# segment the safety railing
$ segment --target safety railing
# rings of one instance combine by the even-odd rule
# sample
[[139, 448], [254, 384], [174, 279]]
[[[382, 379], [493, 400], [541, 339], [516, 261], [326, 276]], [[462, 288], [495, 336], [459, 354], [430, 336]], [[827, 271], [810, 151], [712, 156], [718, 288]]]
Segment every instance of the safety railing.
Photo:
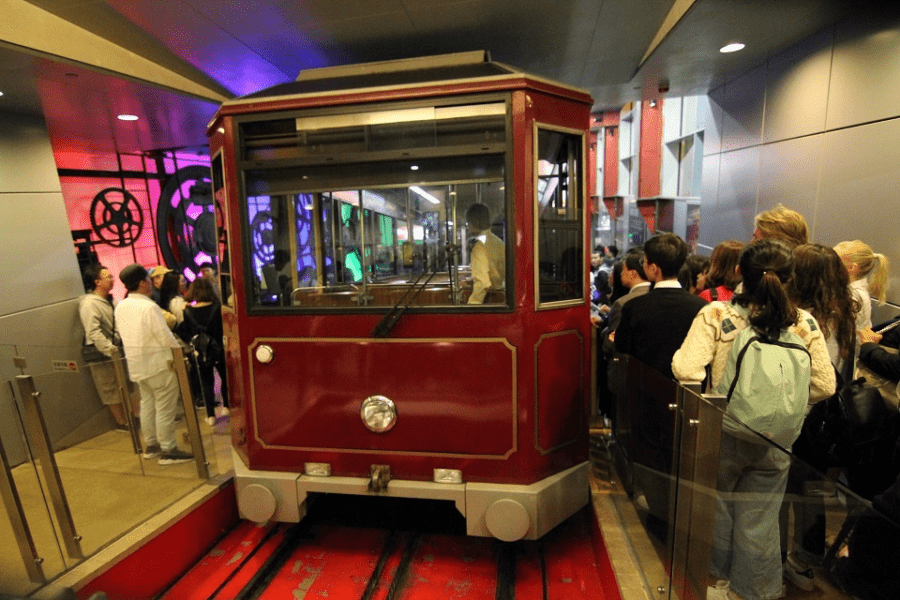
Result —
[[[706, 599], [710, 588], [729, 586], [744, 597], [805, 598], [810, 591], [824, 597], [869, 600], [900, 597], [900, 576], [896, 567], [900, 552], [900, 427], [894, 426], [886, 437], [845, 451], [842, 465], [823, 455], [816, 468], [725, 415], [725, 397], [700, 394], [699, 385], [680, 385], [631, 357], [620, 357], [616, 383], [615, 458], [618, 476], [644, 529], [642, 534], [654, 551], [639, 557], [649, 598]], [[723, 434], [723, 421], [731, 423]], [[808, 443], [802, 438], [794, 446]]]
[[[171, 375], [166, 384], [174, 398], [169, 422], [146, 410], [146, 402], [141, 400], [141, 386], [131, 382], [126, 362], [119, 353], [98, 361], [85, 361], [80, 347], [40, 347], [24, 345], [0, 345], [0, 374], [4, 378], [0, 400], [0, 496], [8, 518], [0, 520], [0, 594], [27, 595], [195, 489], [212, 476], [230, 468], [226, 460], [228, 443], [227, 419], [219, 417], [210, 426], [204, 408], [195, 406], [194, 399], [202, 398], [202, 384], [182, 348], [156, 350], [164, 359], [164, 370]], [[178, 449], [191, 458], [156, 452], [144, 441], [148, 431], [141, 419], [149, 414], [160, 428], [157, 439], [173, 437]]]

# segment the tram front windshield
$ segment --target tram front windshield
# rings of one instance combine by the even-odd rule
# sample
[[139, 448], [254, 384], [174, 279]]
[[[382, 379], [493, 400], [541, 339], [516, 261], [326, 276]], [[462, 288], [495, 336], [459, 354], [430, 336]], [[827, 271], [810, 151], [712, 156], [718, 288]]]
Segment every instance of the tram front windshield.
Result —
[[[339, 190], [285, 195], [247, 197], [247, 207], [250, 226], [255, 302], [269, 306], [318, 307], [392, 306], [402, 299], [414, 305], [443, 305], [468, 304], [474, 287], [471, 270], [472, 250], [483, 232], [473, 231], [464, 216], [472, 203], [485, 203], [492, 217], [490, 232], [505, 243], [506, 229], [504, 182], [494, 182], [370, 189]], [[487, 291], [483, 303], [505, 304], [504, 286], [498, 285]]]
[[[416, 306], [507, 306], [506, 268], [511, 250], [505, 165], [509, 154], [505, 102], [469, 106], [385, 111], [374, 114], [353, 114], [247, 122], [240, 128], [244, 170], [243, 216], [246, 287], [251, 306], [288, 310], [390, 307], [401, 302]], [[480, 204], [481, 219], [473, 223], [465, 217], [473, 204]], [[432, 118], [420, 119], [423, 112]]]

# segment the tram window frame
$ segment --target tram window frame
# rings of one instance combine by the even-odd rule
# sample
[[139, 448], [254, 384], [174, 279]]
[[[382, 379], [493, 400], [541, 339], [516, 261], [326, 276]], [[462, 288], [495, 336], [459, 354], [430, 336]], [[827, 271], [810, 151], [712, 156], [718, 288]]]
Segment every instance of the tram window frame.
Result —
[[227, 187], [224, 175], [224, 158], [221, 148], [211, 159], [211, 174], [216, 222], [216, 252], [214, 257], [223, 307], [227, 310], [233, 310], [234, 298], [232, 292], [231, 269], [231, 242], [227, 214]]
[[[586, 301], [585, 287], [586, 274], [584, 258], [586, 237], [584, 163], [586, 155], [586, 137], [583, 131], [535, 122], [534, 127], [534, 253], [534, 288], [535, 310], [548, 310], [583, 305]], [[542, 175], [539, 171], [543, 152], [552, 150], [552, 146], [545, 151], [542, 145], [542, 135], [562, 135], [567, 144], [566, 179], [564, 206], [558, 206], [556, 214], [563, 219], [551, 219], [542, 217], [541, 196], [545, 187], [541, 185], [541, 180], [553, 177], [553, 173]], [[561, 253], [558, 241], [561, 235], [570, 242]], [[554, 294], [563, 295], [568, 293], [570, 297], [554, 298]], [[554, 213], [544, 212], [550, 217]]]
[[[318, 228], [313, 268], [316, 287], [328, 288], [328, 279], [336, 279], [334, 254], [330, 265], [325, 262], [326, 238], [335, 239], [336, 232], [326, 230], [337, 225], [333, 206], [323, 207], [323, 197], [349, 189], [346, 185], [331, 186], [326, 189], [315, 183], [313, 175], [321, 175], [324, 170], [339, 174], [339, 184], [346, 184], [363, 173], [356, 181], [359, 194], [381, 190], [412, 189], [412, 184], [390, 178], [401, 172], [408, 179], [412, 163], [419, 165], [425, 174], [439, 165], [438, 177], [421, 177], [412, 181], [422, 188], [446, 187], [448, 200], [460, 187], [494, 186], [500, 190], [499, 209], [495, 207], [504, 243], [514, 235], [513, 203], [510, 184], [512, 159], [511, 101], [508, 95], [493, 94], [445, 103], [419, 102], [411, 107], [452, 111], [485, 104], [493, 112], [496, 131], [502, 129], [502, 143], [492, 140], [449, 147], [434, 146], [423, 151], [416, 148], [395, 148], [386, 152], [379, 148], [373, 161], [362, 160], [359, 153], [351, 154], [345, 163], [331, 161], [326, 167], [321, 158], [261, 158], [258, 150], [251, 161], [246, 153], [238, 159], [241, 177], [240, 209], [243, 229], [245, 296], [249, 314], [329, 312], [384, 312], [394, 307], [395, 301], [374, 300], [365, 288], [377, 282], [359, 282], [364, 289], [356, 293], [357, 301], [351, 305], [329, 306], [294, 305], [299, 290], [297, 272], [293, 273], [292, 290], [286, 301], [284, 291], [274, 304], [264, 302], [253, 259], [251, 211], [249, 205], [266, 187], [269, 199], [277, 199], [279, 214], [287, 214], [299, 209], [290, 202], [307, 193], [314, 199], [313, 227]], [[477, 309], [494, 312], [512, 311], [514, 269], [510, 267], [515, 244], [507, 243], [505, 253], [506, 281], [502, 299], [489, 304], [469, 305], [460, 296], [459, 269], [451, 269], [448, 286], [456, 290], [447, 300], [428, 304], [427, 293], [411, 304], [410, 310], [436, 312], [471, 311]], [[306, 110], [264, 115], [277, 124], [270, 127], [257, 114], [246, 120], [255, 131], [273, 131], [284, 137], [284, 124], [294, 118], [296, 123], [308, 118], [352, 119], [361, 112], [371, 111], [372, 107], [351, 106], [334, 115], [332, 111]], [[439, 228], [452, 228], [438, 243], [445, 248], [450, 235], [459, 248], [460, 223], [464, 221], [464, 207], [454, 201], [452, 214], [438, 219]], [[281, 247], [289, 247], [290, 259], [297, 263], [297, 230], [272, 233], [281, 239]], [[378, 247], [378, 241], [365, 233], [358, 246], [375, 258], [383, 249], [389, 256], [392, 250]], [[456, 144], [466, 135], [466, 123], [455, 129], [456, 120], [446, 119], [441, 123]], [[363, 199], [362, 231], [371, 230], [379, 211], [369, 212]], [[376, 172], [389, 174], [365, 186], [364, 175]], [[237, 119], [239, 147], [244, 152], [243, 121]], [[410, 108], [410, 103], [397, 103], [378, 108], [390, 110]], [[394, 245], [394, 260], [402, 260], [404, 249]], [[403, 284], [412, 288], [415, 277], [408, 277]], [[377, 261], [363, 264], [366, 274]], [[413, 124], [421, 129], [429, 127], [427, 122]], [[412, 231], [407, 230], [409, 241], [414, 243]]]

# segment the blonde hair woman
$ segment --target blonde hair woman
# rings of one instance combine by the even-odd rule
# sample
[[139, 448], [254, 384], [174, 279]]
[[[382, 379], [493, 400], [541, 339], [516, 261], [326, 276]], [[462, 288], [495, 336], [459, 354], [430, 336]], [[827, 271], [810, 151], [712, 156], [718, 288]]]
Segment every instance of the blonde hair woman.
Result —
[[753, 240], [766, 239], [776, 239], [788, 245], [791, 250], [800, 245], [808, 243], [808, 225], [801, 214], [780, 204], [774, 208], [760, 213], [755, 217], [755, 230], [753, 234]]
[[836, 245], [834, 249], [840, 257], [849, 274], [851, 290], [860, 302], [861, 309], [857, 316], [857, 330], [872, 326], [871, 315], [871, 296], [875, 296], [882, 306], [886, 300], [886, 287], [889, 269], [889, 261], [883, 254], [873, 252], [872, 248], [860, 240], [842, 242]]

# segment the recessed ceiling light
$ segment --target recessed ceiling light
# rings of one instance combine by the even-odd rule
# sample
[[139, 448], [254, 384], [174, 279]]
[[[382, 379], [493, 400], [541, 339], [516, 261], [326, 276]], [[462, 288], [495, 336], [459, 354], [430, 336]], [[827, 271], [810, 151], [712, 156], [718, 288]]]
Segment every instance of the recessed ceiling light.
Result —
[[0, 92], [0, 96], [3, 96], [3, 92]]
[[118, 115], [117, 119], [124, 121], [134, 121], [138, 120], [139, 117], [135, 115], [126, 114], [125, 114]]
[[736, 43], [731, 43], [724, 46], [720, 49], [720, 53], [729, 53], [736, 52], [742, 50], [745, 46], [745, 44], [738, 42], [734, 42]]
[[420, 168], [416, 165], [413, 165], [409, 168], [414, 171], [415, 171], [419, 169]]

